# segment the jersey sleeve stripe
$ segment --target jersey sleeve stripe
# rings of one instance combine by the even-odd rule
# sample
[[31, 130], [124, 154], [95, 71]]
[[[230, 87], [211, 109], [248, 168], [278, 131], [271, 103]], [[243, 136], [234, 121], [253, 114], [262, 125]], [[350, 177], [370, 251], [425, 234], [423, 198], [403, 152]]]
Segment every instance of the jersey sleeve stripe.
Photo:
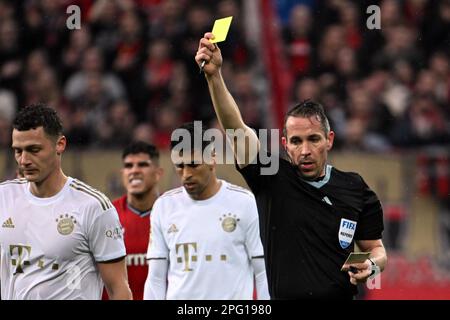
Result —
[[110, 200], [101, 192], [82, 182], [78, 180], [74, 180], [73, 183], [78, 186], [80, 187], [84, 187], [85, 189], [90, 191], [94, 194], [101, 198], [109, 210], [112, 206], [112, 204]]
[[246, 190], [239, 190], [239, 189], [228, 186], [227, 187], [228, 190], [238, 192], [243, 193], [250, 196], [250, 192]]
[[75, 183], [86, 188], [91, 191], [103, 198], [110, 208], [111, 206], [112, 208], [112, 204], [109, 199], [109, 198], [104, 195], [103, 193], [96, 189], [83, 182], [76, 179], [75, 178]]
[[178, 189], [171, 190], [161, 195], [161, 197], [165, 197], [175, 195], [181, 193], [182, 193], [182, 189], [180, 188], [176, 188]]
[[8, 180], [0, 183], [0, 185], [17, 184], [26, 184], [28, 181], [25, 179], [16, 179], [12, 180]]
[[89, 190], [81, 186], [71, 183], [70, 186], [76, 190], [80, 191], [89, 195], [93, 197], [98, 201], [99, 201], [102, 207], [105, 211], [109, 208], [102, 198], [97, 195]]

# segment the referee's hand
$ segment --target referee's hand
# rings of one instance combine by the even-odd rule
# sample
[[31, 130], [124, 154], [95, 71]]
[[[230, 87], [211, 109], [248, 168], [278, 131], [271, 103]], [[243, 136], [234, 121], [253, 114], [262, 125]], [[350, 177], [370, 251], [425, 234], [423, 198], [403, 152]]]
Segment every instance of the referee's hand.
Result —
[[350, 277], [350, 281], [353, 285], [357, 285], [357, 283], [365, 283], [372, 272], [371, 264], [370, 260], [367, 259], [364, 263], [358, 263], [345, 265], [344, 264], [343, 269], [348, 270], [348, 273]]
[[200, 68], [206, 75], [211, 76], [218, 73], [222, 65], [223, 61], [220, 49], [218, 47], [215, 43], [211, 43], [210, 40], [214, 38], [214, 35], [210, 32], [205, 33], [203, 38], [200, 39], [198, 49], [195, 56], [195, 60]]

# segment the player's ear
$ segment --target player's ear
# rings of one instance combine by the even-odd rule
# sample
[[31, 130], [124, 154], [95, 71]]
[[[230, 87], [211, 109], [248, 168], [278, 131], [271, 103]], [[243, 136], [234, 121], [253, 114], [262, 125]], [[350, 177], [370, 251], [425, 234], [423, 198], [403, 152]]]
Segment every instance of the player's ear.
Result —
[[330, 131], [328, 134], [327, 143], [327, 150], [330, 150], [332, 148], [334, 140], [335, 135], [334, 131]]
[[56, 142], [56, 152], [59, 157], [64, 151], [66, 147], [67, 142], [66, 137], [62, 135], [63, 136], [58, 137], [57, 141]]
[[287, 144], [287, 140], [286, 137], [282, 136], [281, 140], [282, 144], [282, 146], [286, 149]]
[[157, 171], [160, 177], [162, 177], [162, 176], [164, 173], [164, 169], [161, 167], [159, 167]]

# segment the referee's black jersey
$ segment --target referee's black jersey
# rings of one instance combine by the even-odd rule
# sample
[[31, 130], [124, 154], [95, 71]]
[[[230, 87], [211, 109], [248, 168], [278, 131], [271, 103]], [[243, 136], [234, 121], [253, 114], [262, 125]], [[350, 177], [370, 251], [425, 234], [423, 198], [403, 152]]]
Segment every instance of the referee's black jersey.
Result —
[[340, 270], [349, 253], [354, 251], [354, 241], [381, 239], [383, 228], [383, 215], [381, 205], [376, 195], [366, 184], [359, 174], [340, 171], [327, 165], [325, 178], [318, 182], [307, 182], [299, 178], [298, 169], [285, 160], [280, 158], [279, 171], [274, 175], [260, 175], [261, 164], [251, 164], [239, 170], [256, 197], [260, 219], [261, 236], [265, 251], [269, 287], [272, 299], [322, 298], [351, 298], [357, 291], [356, 287], [350, 283], [348, 274]]

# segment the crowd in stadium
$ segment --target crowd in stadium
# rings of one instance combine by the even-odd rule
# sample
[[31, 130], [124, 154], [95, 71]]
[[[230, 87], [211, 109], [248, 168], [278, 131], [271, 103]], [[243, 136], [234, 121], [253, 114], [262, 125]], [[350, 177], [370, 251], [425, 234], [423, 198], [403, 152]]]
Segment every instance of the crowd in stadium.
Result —
[[[42, 101], [55, 108], [62, 117], [71, 146], [83, 148], [117, 148], [136, 138], [152, 142], [162, 149], [169, 147], [171, 131], [185, 121], [202, 119], [215, 126], [213, 111], [205, 82], [193, 58], [198, 47], [198, 40], [211, 26], [216, 17], [234, 16], [228, 40], [220, 45], [227, 63], [224, 67], [224, 76], [248, 124], [255, 128], [269, 127], [270, 98], [267, 93], [266, 73], [274, 71], [264, 67], [256, 46], [248, 38], [244, 1], [232, 0], [208, 1], [178, 0], [77, 0], [33, 0], [17, 1], [0, 0], [0, 148], [10, 147], [11, 121], [19, 107]], [[280, 58], [288, 71], [282, 79], [289, 90], [289, 104], [309, 98], [323, 103], [337, 134], [336, 148], [383, 152], [388, 150], [434, 144], [444, 146], [450, 139], [450, 64], [449, 55], [450, 1], [384, 0], [378, 2], [381, 9], [381, 29], [370, 30], [366, 26], [368, 1], [305, 1], [277, 1], [273, 8], [277, 15], [279, 41], [272, 43], [257, 41], [259, 46], [280, 45]], [[80, 30], [69, 30], [66, 26], [66, 7], [71, 4], [79, 4], [82, 13]]]

